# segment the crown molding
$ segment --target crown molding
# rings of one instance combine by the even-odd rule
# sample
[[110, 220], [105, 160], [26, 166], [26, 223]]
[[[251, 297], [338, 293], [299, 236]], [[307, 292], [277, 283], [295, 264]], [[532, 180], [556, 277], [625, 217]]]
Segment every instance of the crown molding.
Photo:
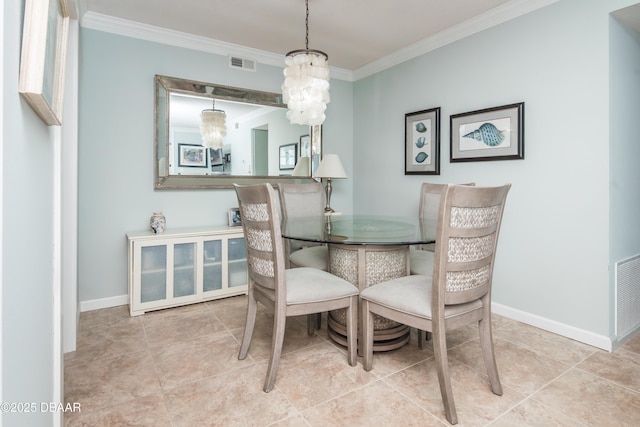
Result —
[[[258, 63], [284, 68], [284, 55], [256, 49], [172, 30], [92, 12], [88, 12], [81, 18], [81, 27], [120, 35], [163, 44], [225, 56], [232, 55], [254, 60]], [[335, 67], [330, 67], [331, 78], [352, 81], [352, 71]]]
[[[389, 68], [444, 46], [556, 2], [559, 0], [511, 0], [489, 11], [408, 46], [353, 71], [330, 66], [330, 78], [353, 82]], [[258, 63], [284, 68], [284, 55], [185, 33], [87, 11], [82, 17], [80, 23], [81, 27], [188, 49], [196, 50], [225, 56], [232, 55], [254, 60]]]
[[408, 46], [382, 58], [372, 62], [354, 71], [353, 76], [354, 81], [361, 79], [429, 52], [482, 31], [556, 2], [559, 0], [512, 0], [484, 13]]

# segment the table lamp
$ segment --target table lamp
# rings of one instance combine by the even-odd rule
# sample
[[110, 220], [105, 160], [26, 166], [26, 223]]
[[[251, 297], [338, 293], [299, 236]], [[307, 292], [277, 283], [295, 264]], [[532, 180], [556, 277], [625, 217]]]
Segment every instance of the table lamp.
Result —
[[325, 188], [326, 196], [326, 202], [325, 213], [333, 213], [334, 211], [330, 206], [330, 201], [332, 190], [331, 179], [348, 178], [339, 157], [335, 154], [325, 154], [316, 171], [314, 177], [317, 178], [327, 178], [327, 183]]
[[291, 176], [302, 177], [307, 177], [307, 178], [311, 176], [310, 169], [310, 157], [301, 157], [296, 164], [294, 169], [292, 172]]

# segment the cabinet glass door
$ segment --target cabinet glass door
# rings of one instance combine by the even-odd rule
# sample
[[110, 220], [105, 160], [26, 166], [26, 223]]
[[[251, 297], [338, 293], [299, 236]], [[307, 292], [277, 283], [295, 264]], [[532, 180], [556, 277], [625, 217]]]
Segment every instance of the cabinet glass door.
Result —
[[228, 282], [230, 287], [245, 285], [248, 283], [247, 274], [247, 264], [245, 243], [244, 238], [233, 238], [228, 240]]
[[167, 245], [159, 245], [157, 246], [149, 246], [141, 248], [141, 292], [140, 303], [162, 300], [166, 298], [167, 261]]
[[209, 241], [204, 241], [203, 246], [204, 250], [203, 257], [203, 292], [218, 290], [222, 288], [222, 244], [221, 240], [213, 240]]
[[191, 295], [195, 295], [196, 291], [196, 268], [195, 255], [196, 243], [186, 243], [182, 244], [174, 244], [174, 269], [173, 292], [173, 297], [178, 297]]

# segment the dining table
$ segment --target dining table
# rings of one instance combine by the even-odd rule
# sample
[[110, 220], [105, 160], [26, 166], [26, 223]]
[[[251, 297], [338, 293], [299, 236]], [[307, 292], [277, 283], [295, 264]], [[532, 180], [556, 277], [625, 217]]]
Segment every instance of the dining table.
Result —
[[[437, 221], [420, 218], [417, 216], [360, 215], [321, 215], [305, 217], [290, 218], [283, 221], [281, 230], [283, 238], [328, 245], [328, 272], [344, 279], [357, 286], [360, 290], [388, 280], [408, 275], [410, 271], [410, 247], [414, 245], [425, 245], [435, 242]], [[374, 319], [374, 351], [387, 351], [402, 347], [409, 342], [410, 332], [409, 327], [376, 315]], [[329, 336], [333, 341], [346, 346], [346, 310], [334, 310], [328, 314], [327, 328]], [[361, 316], [359, 316], [358, 341], [362, 342]]]

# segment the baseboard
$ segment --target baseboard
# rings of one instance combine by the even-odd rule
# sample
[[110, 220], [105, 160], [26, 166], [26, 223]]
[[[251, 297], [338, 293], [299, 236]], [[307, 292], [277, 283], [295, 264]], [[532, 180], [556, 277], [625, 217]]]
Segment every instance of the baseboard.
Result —
[[129, 304], [128, 303], [128, 295], [123, 295], [105, 298], [85, 301], [80, 301], [80, 311], [82, 312], [95, 310]]
[[613, 350], [613, 343], [611, 338], [558, 322], [533, 314], [502, 305], [494, 302], [492, 305], [492, 312], [499, 315], [528, 324], [535, 327], [587, 344], [610, 352]]
[[[596, 334], [558, 322], [533, 314], [519, 310], [500, 304], [493, 302], [492, 307], [493, 313], [506, 317], [510, 319], [519, 321], [544, 330], [605, 350], [611, 352], [614, 348], [614, 344], [610, 338], [605, 336]], [[128, 304], [128, 295], [122, 295], [111, 297], [80, 302], [80, 308], [81, 312], [124, 305]]]

